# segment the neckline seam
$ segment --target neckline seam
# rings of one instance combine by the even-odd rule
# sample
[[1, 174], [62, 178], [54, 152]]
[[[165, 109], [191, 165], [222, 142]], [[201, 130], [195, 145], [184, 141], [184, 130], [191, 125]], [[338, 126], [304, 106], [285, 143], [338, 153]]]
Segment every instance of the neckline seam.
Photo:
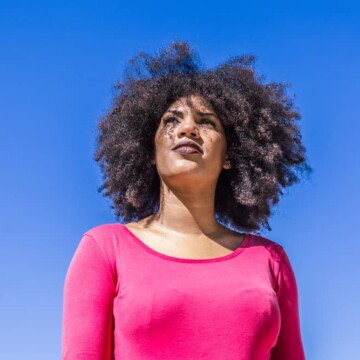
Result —
[[244, 249], [248, 246], [251, 240], [251, 233], [244, 232], [244, 238], [241, 243], [240, 246], [230, 253], [219, 257], [206, 259], [192, 259], [180, 258], [173, 256], [161, 253], [152, 248], [147, 245], [141, 240], [129, 229], [124, 225], [126, 224], [118, 224], [127, 232], [136, 244], [151, 254], [162, 259], [175, 262], [192, 263], [208, 263], [224, 261], [236, 257], [242, 253]]

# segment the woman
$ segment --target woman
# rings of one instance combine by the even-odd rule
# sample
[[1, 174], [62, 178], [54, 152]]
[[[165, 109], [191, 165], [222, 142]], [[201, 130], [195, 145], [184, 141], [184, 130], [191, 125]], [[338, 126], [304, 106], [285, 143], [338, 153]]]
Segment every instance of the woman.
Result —
[[305, 150], [295, 121], [300, 117], [286, 93], [284, 84], [262, 82], [252, 68], [253, 58], [244, 56], [235, 58], [209, 70], [200, 65], [199, 59], [186, 42], [174, 42], [155, 56], [141, 53], [131, 60], [123, 81], [116, 84], [118, 91], [111, 109], [101, 120], [95, 159], [100, 163], [105, 182], [101, 188], [113, 201], [116, 214], [127, 222], [98, 225], [85, 232], [71, 261], [66, 277], [64, 291], [62, 349], [62, 360], [84, 359], [89, 360], [187, 359], [298, 360], [305, 359], [300, 328], [297, 284], [288, 256], [281, 245], [256, 233], [262, 226], [271, 230], [268, 222], [272, 206], [278, 202], [281, 189], [298, 181], [295, 170], [312, 171], [304, 158]]

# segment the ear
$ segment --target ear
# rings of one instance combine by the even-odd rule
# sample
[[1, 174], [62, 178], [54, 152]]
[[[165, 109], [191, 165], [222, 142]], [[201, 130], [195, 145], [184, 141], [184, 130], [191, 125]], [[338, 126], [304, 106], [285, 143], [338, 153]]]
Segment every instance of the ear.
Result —
[[155, 165], [155, 159], [151, 159], [151, 161], [150, 161], [152, 165]]
[[229, 161], [228, 156], [226, 156], [225, 163], [224, 161], [223, 168], [227, 170], [231, 168], [232, 168], [232, 166], [230, 160]]

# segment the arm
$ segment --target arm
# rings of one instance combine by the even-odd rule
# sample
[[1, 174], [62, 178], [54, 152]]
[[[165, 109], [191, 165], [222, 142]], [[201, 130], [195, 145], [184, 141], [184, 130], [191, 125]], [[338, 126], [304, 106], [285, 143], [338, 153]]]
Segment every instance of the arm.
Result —
[[271, 353], [271, 360], [304, 360], [305, 356], [301, 336], [299, 313], [298, 292], [295, 275], [288, 257], [284, 249], [283, 250], [283, 255], [280, 263], [276, 289], [281, 315], [281, 327], [277, 342]]
[[112, 337], [112, 321], [113, 299], [115, 295], [115, 286], [108, 262], [97, 242], [90, 235], [84, 234], [74, 255], [70, 263], [65, 279], [63, 303], [62, 336], [62, 360], [110, 360], [111, 355]]

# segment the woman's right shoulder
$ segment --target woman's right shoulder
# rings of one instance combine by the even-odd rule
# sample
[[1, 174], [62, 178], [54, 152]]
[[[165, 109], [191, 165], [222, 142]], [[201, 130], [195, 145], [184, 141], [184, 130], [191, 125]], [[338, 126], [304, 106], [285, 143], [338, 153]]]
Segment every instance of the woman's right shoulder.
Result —
[[119, 234], [119, 232], [122, 232], [123, 230], [124, 225], [116, 222], [117, 223], [110, 223], [100, 224], [87, 229], [82, 235], [87, 235], [92, 237], [96, 240], [100, 241], [104, 241], [101, 239], [104, 239], [115, 236]]
[[82, 233], [81, 240], [82, 240], [88, 237], [92, 238], [98, 245], [101, 248], [106, 252], [110, 251], [111, 252], [115, 250], [119, 241], [126, 233], [126, 229], [123, 224], [117, 222], [115, 223], [107, 223], [94, 226], [88, 229]]

